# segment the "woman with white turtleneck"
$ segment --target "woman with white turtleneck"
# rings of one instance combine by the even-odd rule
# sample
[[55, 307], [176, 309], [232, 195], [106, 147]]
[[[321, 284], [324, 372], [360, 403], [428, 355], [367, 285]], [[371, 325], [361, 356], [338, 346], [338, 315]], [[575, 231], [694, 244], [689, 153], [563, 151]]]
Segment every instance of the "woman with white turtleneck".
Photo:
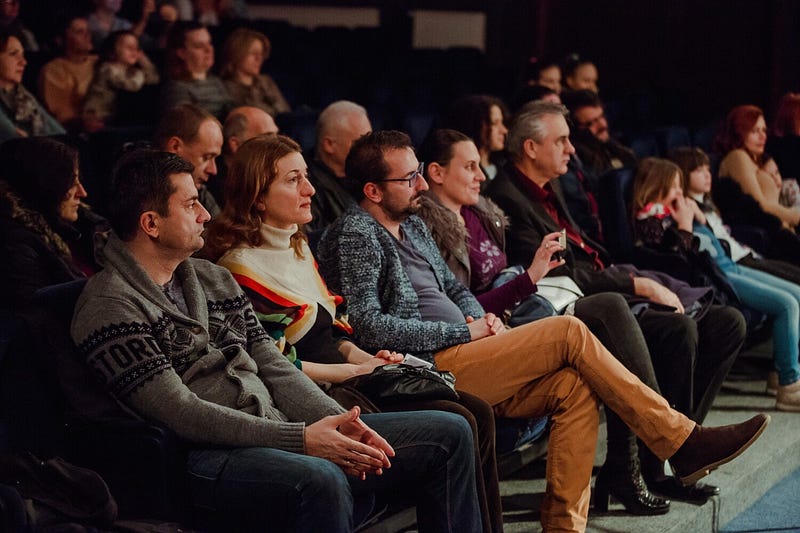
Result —
[[[229, 167], [225, 185], [226, 204], [221, 214], [207, 226], [202, 255], [229, 269], [251, 300], [258, 319], [290, 360], [317, 383], [339, 383], [353, 376], [370, 373], [376, 366], [403, 361], [403, 356], [389, 350], [381, 350], [373, 355], [359, 348], [348, 337], [352, 330], [341, 310], [342, 298], [329, 292], [319, 273], [305, 236], [300, 228], [311, 220], [311, 199], [315, 190], [308, 180], [307, 168], [298, 144], [286, 136], [258, 136], [244, 143], [237, 151]], [[476, 482], [484, 531], [502, 531], [502, 515], [496, 461], [494, 419], [492, 408], [485, 401], [459, 390], [459, 400], [413, 401], [379, 407], [389, 410], [436, 409], [457, 413], [466, 419], [473, 431], [476, 463]]]

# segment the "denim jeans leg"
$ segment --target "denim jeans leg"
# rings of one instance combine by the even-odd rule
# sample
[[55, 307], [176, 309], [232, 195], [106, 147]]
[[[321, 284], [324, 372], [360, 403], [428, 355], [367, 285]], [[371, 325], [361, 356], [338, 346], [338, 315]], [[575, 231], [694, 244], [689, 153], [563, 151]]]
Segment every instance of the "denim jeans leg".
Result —
[[419, 532], [469, 532], [482, 530], [475, 484], [475, 470], [474, 451], [471, 430], [465, 419], [459, 415], [438, 411], [413, 411], [400, 413], [386, 413], [362, 415], [364, 422], [387, 440], [396, 452], [396, 456], [390, 459], [393, 465], [380, 476], [368, 476], [366, 481], [348, 477], [354, 495], [373, 490], [386, 494], [402, 495], [416, 505]]
[[338, 466], [327, 460], [274, 449], [273, 448], [201, 449], [190, 451], [187, 461], [188, 480], [194, 506], [211, 510], [222, 528], [233, 531], [288, 531], [307, 532], [352, 530], [353, 499], [346, 476]]

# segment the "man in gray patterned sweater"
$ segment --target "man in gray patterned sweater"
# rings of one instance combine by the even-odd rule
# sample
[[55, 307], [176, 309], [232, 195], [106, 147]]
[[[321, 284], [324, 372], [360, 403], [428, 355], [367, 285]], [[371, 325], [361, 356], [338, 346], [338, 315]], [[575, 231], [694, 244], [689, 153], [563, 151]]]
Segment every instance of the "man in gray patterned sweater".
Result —
[[141, 418], [165, 425], [192, 444], [186, 465], [193, 504], [214, 510], [232, 530], [351, 531], [354, 527], [354, 501], [369, 501], [373, 492], [411, 495], [416, 506], [421, 531], [476, 531], [480, 529], [470, 428], [461, 416], [437, 412], [361, 415], [357, 407], [347, 412], [332, 400], [278, 351], [258, 322], [249, 301], [226, 269], [189, 257], [203, 245], [202, 231], [210, 215], [200, 203], [191, 175], [192, 165], [172, 154], [148, 150], [129, 153], [115, 168], [110, 217], [115, 232], [106, 247], [106, 269], [90, 279], [76, 306], [71, 335], [93, 370], [116, 400]]

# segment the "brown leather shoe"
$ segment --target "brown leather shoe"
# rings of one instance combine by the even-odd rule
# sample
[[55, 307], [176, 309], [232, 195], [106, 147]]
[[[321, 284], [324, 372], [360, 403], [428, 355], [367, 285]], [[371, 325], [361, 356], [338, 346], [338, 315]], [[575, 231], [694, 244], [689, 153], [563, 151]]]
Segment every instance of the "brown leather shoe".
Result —
[[734, 459], [742, 453], [759, 437], [770, 421], [770, 415], [760, 414], [742, 423], [708, 428], [697, 425], [681, 447], [669, 460], [671, 466], [676, 475], [683, 485], [692, 485], [718, 467]]

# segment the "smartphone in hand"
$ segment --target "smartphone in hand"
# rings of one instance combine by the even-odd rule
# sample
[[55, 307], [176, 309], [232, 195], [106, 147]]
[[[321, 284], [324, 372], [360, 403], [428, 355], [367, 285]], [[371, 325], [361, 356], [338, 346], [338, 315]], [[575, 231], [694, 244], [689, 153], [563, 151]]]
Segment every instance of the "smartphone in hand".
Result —
[[563, 259], [564, 253], [566, 250], [567, 242], [566, 233], [566, 229], [562, 228], [559, 236], [557, 241], [562, 250], [554, 253], [551, 259], [559, 261]]

